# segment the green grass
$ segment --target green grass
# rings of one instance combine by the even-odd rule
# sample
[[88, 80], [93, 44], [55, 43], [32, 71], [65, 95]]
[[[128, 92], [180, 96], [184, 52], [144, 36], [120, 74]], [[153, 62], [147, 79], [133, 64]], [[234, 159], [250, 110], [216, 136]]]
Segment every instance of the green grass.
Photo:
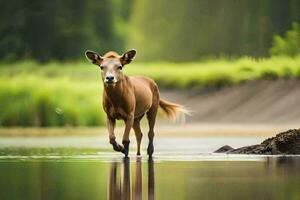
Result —
[[266, 79], [289, 78], [300, 78], [300, 56], [295, 58], [285, 57], [275, 57], [268, 59], [261, 59], [257, 60], [250, 58], [242, 58], [235, 60], [219, 59], [221, 60], [209, 60], [196, 63], [179, 63], [175, 64], [171, 63], [152, 63], [141, 65], [137, 64], [132, 67], [128, 66], [128, 74], [142, 74], [151, 77], [157, 81], [160, 86], [180, 88], [185, 88], [194, 86], [201, 87], [211, 86], [216, 87], [221, 87], [229, 85], [242, 83], [249, 80]]
[[3, 76], [0, 79], [0, 105], [1, 109], [0, 116], [0, 125], [3, 126], [84, 126], [95, 126], [104, 124], [104, 114], [100, 108], [101, 102], [101, 82], [86, 80], [87, 81], [73, 80], [67, 76], [54, 77], [50, 77], [33, 74], [21, 74], [9, 77]]
[[[103, 125], [105, 120], [101, 105], [102, 86], [99, 68], [87, 62], [59, 63], [53, 62], [46, 64], [40, 64], [30, 61], [15, 63], [0, 63], [0, 126], [94, 126]], [[234, 60], [225, 59], [209, 60], [191, 63], [169, 63], [165, 62], [157, 63], [132, 63], [124, 68], [124, 73], [131, 75], [142, 75], [150, 77], [157, 81], [160, 87], [184, 88], [193, 87], [221, 87], [245, 82], [251, 80], [263, 79], [294, 78], [300, 78], [300, 56], [292, 58], [288, 57], [275, 57], [257, 60], [247, 57]]]

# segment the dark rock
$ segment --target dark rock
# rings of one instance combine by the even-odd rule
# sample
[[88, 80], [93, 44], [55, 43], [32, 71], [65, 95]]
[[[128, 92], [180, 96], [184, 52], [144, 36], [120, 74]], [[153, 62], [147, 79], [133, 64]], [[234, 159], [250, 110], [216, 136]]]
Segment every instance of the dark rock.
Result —
[[273, 145], [276, 147], [276, 151], [287, 154], [300, 154], [300, 129], [293, 129], [295, 130], [290, 130], [279, 134], [275, 137], [271, 139], [273, 141], [267, 140], [266, 140], [261, 144]]
[[234, 148], [230, 147], [232, 146], [226, 145], [224, 146], [223, 146], [217, 150], [213, 152], [216, 153], [225, 153], [231, 150], [234, 150]]
[[288, 131], [277, 134], [275, 137], [269, 138], [265, 140], [260, 144], [243, 147], [226, 151], [221, 151], [223, 147], [214, 152], [218, 153], [225, 152], [231, 154], [253, 154], [274, 155], [278, 155], [282, 154], [286, 155], [293, 154], [300, 154], [300, 129], [295, 129], [291, 130], [288, 130]]
[[227, 152], [227, 153], [234, 154], [257, 154], [272, 155], [272, 149], [266, 148], [266, 146], [259, 144], [257, 145], [253, 145], [239, 148], [235, 149], [232, 150]]

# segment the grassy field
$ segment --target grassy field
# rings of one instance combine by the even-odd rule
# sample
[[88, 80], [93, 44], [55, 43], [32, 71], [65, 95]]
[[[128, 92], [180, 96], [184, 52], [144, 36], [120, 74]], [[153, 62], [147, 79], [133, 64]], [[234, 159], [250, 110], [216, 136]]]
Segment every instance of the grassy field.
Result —
[[[101, 108], [101, 94], [102, 86], [99, 68], [86, 62], [60, 63], [53, 62], [46, 64], [40, 64], [30, 61], [15, 63], [0, 63], [0, 126], [96, 126], [104, 124], [104, 114]], [[194, 87], [220, 87], [242, 83], [246, 81], [260, 79], [300, 78], [300, 56], [294, 58], [286, 57], [275, 57], [257, 60], [250, 58], [242, 58], [234, 60], [224, 59], [212, 60], [190, 63], [134, 63], [125, 67], [124, 72], [129, 75], [143, 75], [148, 76], [156, 80], [160, 87], [185, 88]]]

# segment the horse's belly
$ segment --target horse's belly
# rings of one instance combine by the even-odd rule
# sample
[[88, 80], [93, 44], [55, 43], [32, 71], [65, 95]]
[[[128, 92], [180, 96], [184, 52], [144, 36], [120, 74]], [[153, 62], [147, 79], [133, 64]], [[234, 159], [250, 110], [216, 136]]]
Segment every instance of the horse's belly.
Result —
[[135, 114], [135, 118], [139, 117], [146, 113], [150, 108], [152, 105], [152, 93], [150, 89], [145, 89], [143, 92], [143, 93], [136, 95], [136, 99]]

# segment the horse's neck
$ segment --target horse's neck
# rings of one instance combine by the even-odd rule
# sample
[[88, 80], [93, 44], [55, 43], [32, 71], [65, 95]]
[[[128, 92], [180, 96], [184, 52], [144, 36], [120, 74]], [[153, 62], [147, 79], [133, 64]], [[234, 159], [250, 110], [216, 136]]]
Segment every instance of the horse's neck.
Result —
[[106, 94], [109, 99], [113, 105], [117, 105], [124, 97], [124, 93], [127, 92], [128, 88], [128, 79], [129, 78], [125, 77], [123, 79], [118, 81], [115, 86], [109, 86], [105, 85], [104, 88]]

